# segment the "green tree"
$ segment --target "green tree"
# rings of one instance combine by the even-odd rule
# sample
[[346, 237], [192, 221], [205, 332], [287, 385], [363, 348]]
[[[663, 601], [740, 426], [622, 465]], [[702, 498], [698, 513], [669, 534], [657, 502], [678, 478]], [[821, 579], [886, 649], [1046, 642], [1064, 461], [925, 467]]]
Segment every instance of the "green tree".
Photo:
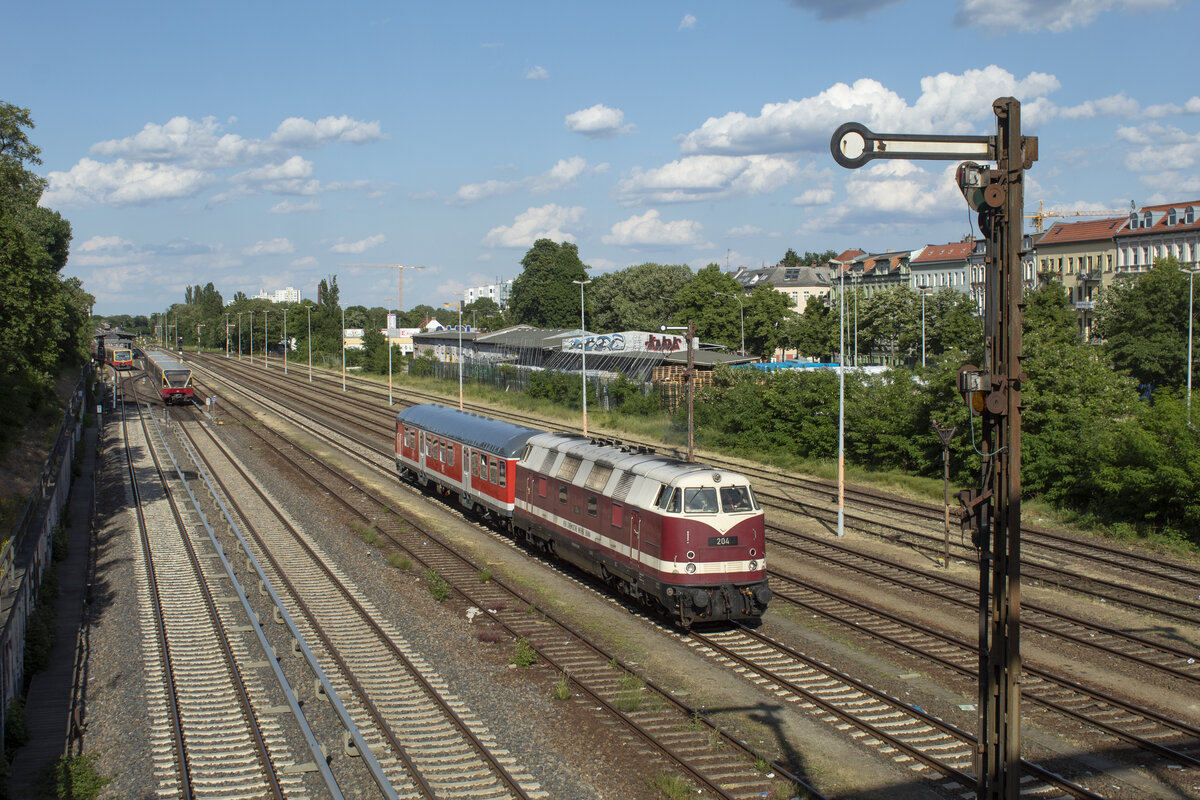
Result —
[[498, 304], [491, 297], [482, 297], [465, 305], [463, 309], [464, 324], [470, 324], [474, 329], [486, 331], [497, 330], [505, 327], [505, 317]]
[[598, 276], [587, 289], [586, 298], [589, 309], [587, 324], [589, 330], [605, 333], [632, 330], [654, 331], [667, 320], [673, 307], [673, 301], [662, 299], [673, 297], [693, 279], [692, 270], [685, 265], [662, 265], [649, 262]]
[[743, 295], [743, 286], [730, 276], [722, 272], [718, 264], [711, 263], [696, 273], [695, 277], [676, 292], [672, 297], [676, 309], [670, 318], [674, 324], [683, 325], [690, 320], [695, 323], [697, 336], [706, 341], [716, 341], [734, 350], [739, 346], [741, 331], [739, 311], [737, 304], [719, 294]]
[[803, 263], [800, 257], [792, 248], [788, 248], [784, 256], [779, 262], [781, 266], [788, 267], [795, 267]]
[[40, 149], [31, 143], [24, 129], [33, 127], [29, 110], [0, 102], [0, 321], [0, 420], [0, 438], [20, 425], [29, 412], [35, 411], [49, 396], [59, 368], [84, 361], [88, 351], [90, 308], [95, 298], [83, 291], [78, 279], [62, 279], [59, 273], [66, 262], [72, 235], [70, 224], [57, 212], [38, 205], [46, 181], [27, 168], [40, 163]]
[[763, 358], [768, 358], [785, 343], [791, 319], [795, 314], [790, 308], [790, 301], [785, 295], [768, 286], [760, 285], [753, 290], [749, 297], [743, 300], [744, 308], [745, 343], [747, 353]]
[[1106, 341], [1104, 348], [1115, 368], [1132, 376], [1140, 383], [1151, 387], [1183, 385], [1186, 381], [1188, 278], [1180, 272], [1178, 261], [1173, 257], [1156, 259], [1151, 270], [1142, 275], [1120, 275], [1111, 287], [1102, 290], [1096, 309], [1095, 332]]
[[826, 298], [822, 296], [812, 295], [808, 299], [803, 313], [790, 318], [786, 329], [787, 337], [786, 341], [796, 348], [799, 354], [807, 358], [822, 361], [829, 360], [838, 347], [838, 313], [826, 304]]
[[548, 328], [571, 328], [579, 325], [579, 288], [572, 281], [587, 280], [586, 267], [579, 258], [577, 245], [569, 242], [558, 244], [549, 239], [538, 239], [522, 260], [523, 272], [514, 280], [507, 310], [513, 322]]

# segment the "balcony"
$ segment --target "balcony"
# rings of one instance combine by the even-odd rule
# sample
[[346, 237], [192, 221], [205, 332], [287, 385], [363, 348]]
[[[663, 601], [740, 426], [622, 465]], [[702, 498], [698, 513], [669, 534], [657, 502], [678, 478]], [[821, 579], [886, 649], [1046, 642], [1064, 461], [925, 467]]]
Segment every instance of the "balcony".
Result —
[[1101, 282], [1101, 272], [1095, 269], [1084, 271], [1079, 271], [1077, 279], [1080, 282]]
[[1090, 312], [1094, 309], [1095, 301], [1091, 300], [1084, 300], [1082, 301], [1075, 301], [1074, 306], [1076, 311], [1086, 311]]

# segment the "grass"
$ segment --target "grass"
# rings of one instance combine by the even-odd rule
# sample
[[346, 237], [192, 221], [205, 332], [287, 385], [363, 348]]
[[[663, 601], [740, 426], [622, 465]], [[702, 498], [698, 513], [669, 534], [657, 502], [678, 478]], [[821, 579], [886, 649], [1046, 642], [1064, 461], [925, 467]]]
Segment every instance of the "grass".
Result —
[[651, 787], [659, 791], [662, 797], [672, 800], [682, 800], [694, 797], [697, 791], [693, 784], [680, 776], [659, 773], [653, 776], [648, 781]]
[[523, 668], [529, 667], [536, 663], [537, 657], [536, 651], [528, 641], [523, 637], [519, 637], [515, 644], [513, 653], [510, 659], [510, 663]]
[[556, 700], [565, 701], [571, 698], [572, 694], [570, 687], [568, 677], [564, 671], [559, 677], [554, 686], [552, 695]]
[[398, 553], [392, 553], [387, 558], [387, 563], [392, 567], [406, 571], [412, 568], [412, 562], [410, 558]]
[[487, 568], [483, 568], [478, 571], [478, 577], [481, 583], [486, 583], [492, 580], [492, 574], [491, 570]]
[[79, 756], [61, 756], [55, 763], [52, 770], [53, 786], [53, 796], [62, 800], [94, 800], [106, 785], [113, 780], [112, 776], [106, 776], [99, 773], [95, 768], [96, 753]]
[[619, 710], [626, 713], [631, 713], [640, 709], [645, 698], [644, 692], [645, 684], [643, 679], [630, 673], [625, 673], [622, 677], [620, 683], [620, 690], [616, 704]]
[[432, 568], [426, 567], [423, 574], [428, 584], [430, 593], [438, 602], [442, 602], [448, 597], [451, 587], [449, 583]]

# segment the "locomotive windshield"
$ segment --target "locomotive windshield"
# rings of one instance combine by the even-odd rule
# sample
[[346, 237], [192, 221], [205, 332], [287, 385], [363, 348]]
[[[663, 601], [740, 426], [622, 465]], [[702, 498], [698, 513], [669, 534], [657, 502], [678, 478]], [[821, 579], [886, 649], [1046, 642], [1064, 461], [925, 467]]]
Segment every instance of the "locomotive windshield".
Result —
[[720, 494], [722, 509], [725, 513], [744, 513], [753, 511], [758, 507], [752, 492], [749, 486], [727, 486], [720, 488]]
[[689, 513], [714, 513], [718, 511], [716, 490], [710, 487], [684, 489], [684, 502], [685, 510]]
[[184, 388], [188, 385], [191, 375], [190, 370], [182, 369], [184, 370], [164, 370], [163, 375], [165, 381], [169, 387], [176, 388]]

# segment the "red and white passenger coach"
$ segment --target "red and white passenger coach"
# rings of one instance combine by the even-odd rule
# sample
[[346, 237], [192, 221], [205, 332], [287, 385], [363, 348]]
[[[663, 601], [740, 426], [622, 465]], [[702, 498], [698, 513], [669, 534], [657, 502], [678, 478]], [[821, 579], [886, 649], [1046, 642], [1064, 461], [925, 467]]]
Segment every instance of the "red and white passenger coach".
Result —
[[621, 592], [659, 609], [688, 626], [697, 621], [759, 618], [771, 597], [766, 577], [764, 516], [747, 479], [736, 473], [576, 435], [540, 431], [436, 405], [420, 405], [397, 414], [396, 465], [403, 476], [422, 485], [435, 484], [443, 493], [456, 494], [463, 506], [491, 512], [517, 535], [544, 551], [599, 577]]

